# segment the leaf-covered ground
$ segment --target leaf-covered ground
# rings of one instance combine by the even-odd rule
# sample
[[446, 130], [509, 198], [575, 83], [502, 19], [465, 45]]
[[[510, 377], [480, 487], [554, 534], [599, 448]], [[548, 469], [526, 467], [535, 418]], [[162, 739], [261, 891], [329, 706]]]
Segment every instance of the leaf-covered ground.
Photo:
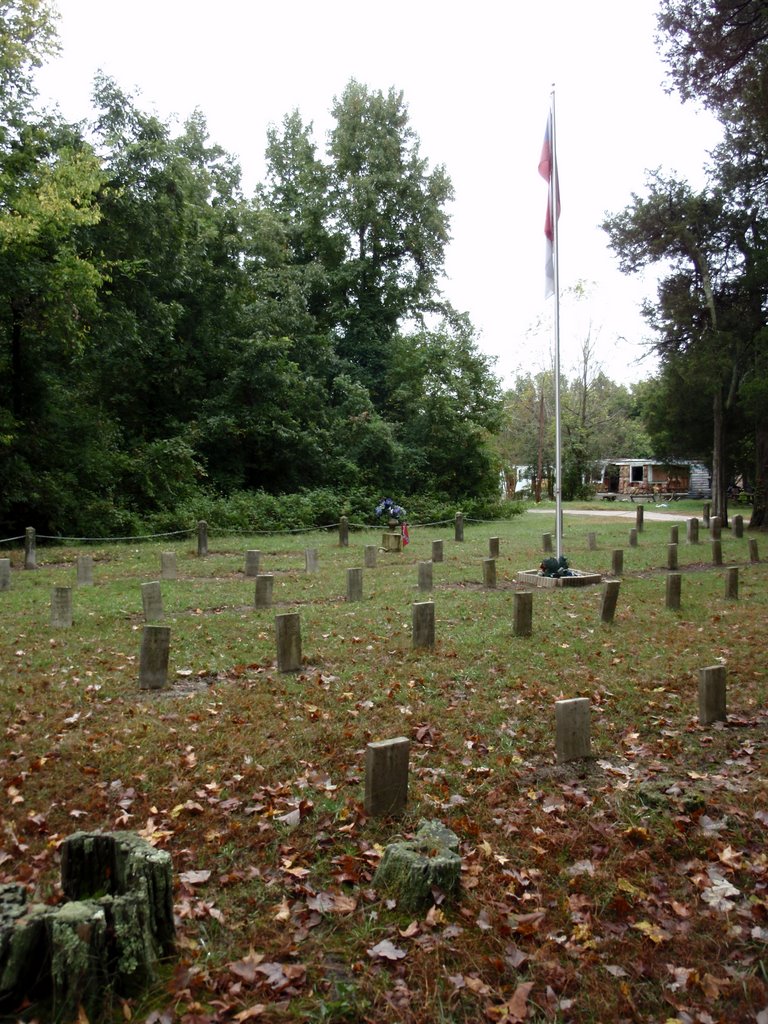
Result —
[[[515, 573], [538, 565], [547, 519], [530, 514], [506, 524], [468, 524], [460, 545], [449, 526], [413, 530], [404, 554], [379, 554], [377, 568], [365, 570], [363, 602], [345, 602], [345, 568], [363, 564], [363, 546], [377, 541], [377, 533], [353, 533], [345, 549], [332, 533], [287, 537], [215, 537], [208, 558], [198, 559], [191, 541], [176, 547], [180, 578], [162, 584], [165, 618], [172, 631], [170, 687], [158, 693], [138, 690], [138, 656], [142, 625], [140, 583], [158, 578], [161, 545], [93, 547], [95, 586], [75, 588], [72, 630], [48, 625], [51, 586], [74, 584], [75, 548], [39, 548], [37, 572], [24, 572], [16, 550], [11, 590], [0, 594], [2, 701], [6, 724], [0, 756], [3, 788], [0, 882], [23, 880], [33, 899], [60, 900], [58, 845], [76, 829], [130, 829], [172, 853], [175, 871], [178, 954], [154, 992], [115, 1004], [116, 1019], [155, 1022], [299, 1021], [404, 1022], [768, 1021], [768, 795], [766, 791], [768, 566], [749, 562], [748, 541], [723, 532], [724, 561], [740, 568], [739, 600], [725, 599], [724, 567], [712, 566], [707, 532], [699, 545], [687, 545], [681, 520], [682, 608], [668, 612], [664, 600], [669, 522], [646, 522], [637, 548], [628, 547], [628, 521], [566, 517], [565, 552], [578, 569], [608, 572], [613, 548], [624, 547], [624, 573], [615, 623], [599, 624], [600, 587], [536, 591], [532, 638], [511, 635]], [[386, 843], [414, 832], [422, 818], [439, 819], [460, 837], [463, 864], [460, 900], [435, 899], [416, 914], [373, 888], [372, 877]], [[365, 744], [399, 735], [411, 738], [410, 808], [400, 820], [366, 819], [363, 802]], [[554, 701], [579, 695], [591, 701], [593, 758], [559, 765], [554, 754]], [[433, 652], [410, 650], [411, 603], [426, 596], [416, 591], [417, 567], [438, 537], [445, 540], [445, 562], [434, 566], [437, 644]], [[698, 725], [698, 669], [716, 663], [728, 667], [728, 721], [708, 727]], [[304, 665], [297, 675], [276, 672], [274, 614], [301, 613]], [[274, 609], [256, 611], [243, 560], [246, 548], [262, 549], [262, 570], [275, 573]], [[489, 536], [501, 537], [497, 590], [482, 588]], [[319, 548], [320, 573], [305, 574], [303, 548]], [[45, 1021], [45, 1008], [31, 1006], [8, 1018]], [[588, 551], [587, 531], [598, 531], [598, 550]]]

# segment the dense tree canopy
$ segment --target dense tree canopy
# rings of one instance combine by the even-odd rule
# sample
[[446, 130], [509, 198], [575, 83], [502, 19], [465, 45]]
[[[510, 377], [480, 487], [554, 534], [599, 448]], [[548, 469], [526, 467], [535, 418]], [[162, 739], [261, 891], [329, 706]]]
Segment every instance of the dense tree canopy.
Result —
[[0, 519], [16, 531], [30, 521], [47, 531], [124, 532], [144, 518], [170, 513], [202, 489], [217, 493], [261, 489], [276, 493], [320, 486], [394, 493], [433, 492], [453, 497], [496, 493], [499, 469], [489, 440], [498, 426], [499, 393], [490, 361], [479, 353], [471, 322], [451, 309], [440, 294], [452, 186], [443, 167], [429, 168], [400, 92], [376, 92], [353, 80], [331, 106], [334, 121], [323, 156], [297, 111], [267, 133], [267, 177], [250, 200], [242, 194], [239, 166], [209, 139], [204, 116], [196, 110], [180, 127], [146, 112], [111, 79], [101, 74], [93, 85], [94, 123], [81, 128], [35, 109], [34, 71], [57, 46], [51, 11], [43, 0], [0, 0], [0, 466], [4, 479]]
[[[768, 6], [764, 0], [662, 0], [659, 16], [659, 41], [673, 86], [684, 100], [699, 100], [716, 113], [723, 126], [723, 140], [713, 153], [708, 186], [697, 193], [684, 182], [657, 172], [650, 176], [645, 196], [634, 195], [628, 209], [607, 219], [605, 226], [625, 272], [655, 263], [664, 271], [655, 302], [647, 304], [646, 315], [656, 330], [656, 348], [661, 358], [660, 390], [667, 394], [668, 438], [673, 422], [678, 426], [678, 440], [695, 449], [701, 434], [700, 425], [690, 419], [690, 397], [700, 409], [700, 391], [709, 396], [714, 512], [726, 519], [728, 480], [740, 473], [754, 488], [753, 526], [768, 526], [768, 331], [765, 326], [768, 303], [768, 269], [765, 215], [768, 181]], [[654, 415], [656, 436], [664, 435], [657, 406]], [[744, 458], [751, 451], [754, 463], [747, 469]]]

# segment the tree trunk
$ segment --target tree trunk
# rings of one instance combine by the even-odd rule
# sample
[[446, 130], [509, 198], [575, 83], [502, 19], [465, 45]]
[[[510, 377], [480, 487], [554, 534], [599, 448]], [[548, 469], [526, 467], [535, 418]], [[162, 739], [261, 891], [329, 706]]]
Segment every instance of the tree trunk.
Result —
[[750, 528], [757, 529], [768, 529], [768, 418], [760, 416], [756, 428], [756, 445], [755, 478], [752, 516], [750, 522]]
[[722, 388], [718, 387], [715, 392], [713, 406], [713, 421], [714, 425], [712, 471], [712, 515], [719, 517], [723, 527], [728, 526], [727, 513], [727, 495], [725, 479], [725, 414]]

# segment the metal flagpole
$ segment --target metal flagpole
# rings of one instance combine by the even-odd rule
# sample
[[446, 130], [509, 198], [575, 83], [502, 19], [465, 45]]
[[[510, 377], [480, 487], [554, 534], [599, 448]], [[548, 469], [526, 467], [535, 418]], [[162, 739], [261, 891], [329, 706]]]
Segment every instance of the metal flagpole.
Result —
[[556, 442], [555, 477], [556, 515], [556, 552], [558, 560], [562, 555], [562, 471], [561, 448], [560, 372], [559, 259], [558, 230], [558, 198], [559, 194], [556, 135], [555, 90], [553, 84], [551, 98], [551, 151], [552, 171], [550, 177], [550, 209], [552, 213], [554, 289], [555, 397]]

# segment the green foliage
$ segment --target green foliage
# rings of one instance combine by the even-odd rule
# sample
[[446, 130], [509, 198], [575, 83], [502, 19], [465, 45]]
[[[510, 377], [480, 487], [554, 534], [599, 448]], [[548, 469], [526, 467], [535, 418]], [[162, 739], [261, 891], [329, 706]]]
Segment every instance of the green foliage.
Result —
[[572, 575], [567, 558], [562, 555], [558, 557], [552, 556], [542, 561], [540, 565], [541, 574], [547, 577], [556, 578], [566, 577]]

